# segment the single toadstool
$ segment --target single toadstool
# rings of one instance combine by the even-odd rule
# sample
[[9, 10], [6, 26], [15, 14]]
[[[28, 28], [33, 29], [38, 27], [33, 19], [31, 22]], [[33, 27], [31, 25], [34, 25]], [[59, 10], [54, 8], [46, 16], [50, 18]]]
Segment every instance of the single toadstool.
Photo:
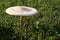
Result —
[[13, 15], [20, 16], [20, 26], [22, 26], [22, 17], [25, 16], [31, 16], [37, 14], [38, 11], [34, 8], [23, 6], [13, 6], [15, 7], [11, 7], [6, 9], [6, 13], [10, 14], [8, 15]]

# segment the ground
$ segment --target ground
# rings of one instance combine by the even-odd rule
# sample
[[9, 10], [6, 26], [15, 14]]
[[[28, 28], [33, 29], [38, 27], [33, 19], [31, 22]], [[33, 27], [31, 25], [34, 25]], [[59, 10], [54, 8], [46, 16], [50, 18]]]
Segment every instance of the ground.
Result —
[[[0, 40], [60, 40], [60, 0], [0, 0]], [[27, 6], [36, 8], [38, 10], [38, 14], [37, 14], [33, 16], [27, 17], [23, 17], [23, 25], [21, 30], [20, 28], [20, 19], [19, 18], [21, 17], [17, 16], [8, 15], [5, 11], [8, 7], [14, 6], [18, 6], [16, 5], [23, 6]]]

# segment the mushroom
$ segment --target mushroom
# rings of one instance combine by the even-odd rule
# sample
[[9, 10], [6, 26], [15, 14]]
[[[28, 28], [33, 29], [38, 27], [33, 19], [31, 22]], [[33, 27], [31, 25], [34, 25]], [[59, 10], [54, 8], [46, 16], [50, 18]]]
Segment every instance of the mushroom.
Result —
[[31, 16], [37, 14], [38, 11], [34, 8], [23, 6], [13, 6], [15, 7], [11, 7], [6, 9], [6, 13], [10, 14], [8, 15], [13, 15], [20, 16], [20, 26], [22, 26], [22, 19], [23, 21], [22, 17], [25, 16]]

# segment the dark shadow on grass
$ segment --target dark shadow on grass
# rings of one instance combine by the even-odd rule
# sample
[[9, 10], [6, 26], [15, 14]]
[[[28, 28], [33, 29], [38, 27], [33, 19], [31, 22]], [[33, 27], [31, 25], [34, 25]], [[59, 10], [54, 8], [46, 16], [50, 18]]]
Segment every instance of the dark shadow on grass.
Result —
[[14, 33], [15, 33], [12, 29], [8, 28], [0, 27], [0, 40], [13, 40]]
[[13, 27], [8, 28], [2, 27], [0, 25], [0, 40], [26, 40], [26, 37], [25, 39], [23, 35], [22, 37], [22, 32], [18, 32], [16, 35], [15, 32], [12, 28]]

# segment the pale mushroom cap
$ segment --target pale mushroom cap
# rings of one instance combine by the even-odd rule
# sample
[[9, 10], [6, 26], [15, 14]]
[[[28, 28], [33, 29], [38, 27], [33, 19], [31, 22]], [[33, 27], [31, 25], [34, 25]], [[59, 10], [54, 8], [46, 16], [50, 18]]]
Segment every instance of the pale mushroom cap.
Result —
[[30, 16], [36, 14], [37, 14], [38, 11], [34, 8], [23, 6], [13, 6], [15, 7], [11, 7], [6, 9], [6, 13], [8, 13], [10, 15], [22, 16]]

